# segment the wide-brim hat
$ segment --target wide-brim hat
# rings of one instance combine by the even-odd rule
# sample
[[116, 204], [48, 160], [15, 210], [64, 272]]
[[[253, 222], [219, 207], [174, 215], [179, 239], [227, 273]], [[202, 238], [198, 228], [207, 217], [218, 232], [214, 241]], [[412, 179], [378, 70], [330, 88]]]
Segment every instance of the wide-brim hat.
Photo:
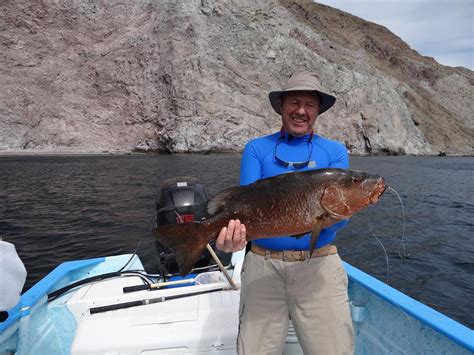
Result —
[[319, 110], [318, 114], [321, 114], [333, 106], [336, 100], [334, 96], [325, 93], [320, 90], [321, 86], [320, 81], [316, 74], [310, 72], [302, 71], [295, 73], [289, 78], [280, 91], [273, 91], [269, 93], [269, 100], [274, 110], [279, 114], [281, 114], [281, 98], [284, 93], [295, 91], [310, 91], [316, 93], [319, 97]]

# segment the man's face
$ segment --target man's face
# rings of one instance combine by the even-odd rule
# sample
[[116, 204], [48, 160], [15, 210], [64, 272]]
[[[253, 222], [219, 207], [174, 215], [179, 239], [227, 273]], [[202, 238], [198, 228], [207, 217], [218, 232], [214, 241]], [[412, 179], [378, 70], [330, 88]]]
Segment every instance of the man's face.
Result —
[[296, 91], [294, 92], [289, 92], [284, 95], [282, 99], [281, 107], [282, 121], [284, 130], [294, 136], [303, 136], [311, 133], [319, 111], [319, 100], [317, 95], [311, 92], [305, 91]]

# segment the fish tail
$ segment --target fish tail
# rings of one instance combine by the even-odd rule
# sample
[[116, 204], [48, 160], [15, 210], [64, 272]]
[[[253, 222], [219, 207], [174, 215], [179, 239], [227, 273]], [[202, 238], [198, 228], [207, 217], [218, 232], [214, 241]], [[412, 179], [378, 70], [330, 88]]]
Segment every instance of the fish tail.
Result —
[[202, 223], [183, 223], [185, 224], [167, 225], [162, 225], [153, 230], [156, 237], [159, 242], [174, 251], [174, 255], [180, 271], [180, 275], [183, 276], [189, 273], [202, 254], [207, 244], [213, 237]]

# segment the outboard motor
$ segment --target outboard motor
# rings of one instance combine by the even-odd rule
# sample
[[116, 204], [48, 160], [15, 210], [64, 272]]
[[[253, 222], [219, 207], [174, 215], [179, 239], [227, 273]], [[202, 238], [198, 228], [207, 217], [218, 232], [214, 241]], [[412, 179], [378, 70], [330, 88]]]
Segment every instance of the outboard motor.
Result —
[[197, 222], [206, 217], [206, 211], [207, 207], [208, 195], [202, 184], [197, 178], [191, 177], [177, 177], [166, 180], [161, 184], [156, 203], [157, 225], [175, 224], [191, 222]]
[[[199, 179], [192, 177], [186, 176], [167, 179], [162, 183], [156, 200], [156, 221], [157, 227], [161, 225], [199, 222], [207, 216], [207, 207], [208, 195], [202, 183]], [[157, 241], [155, 243], [159, 258], [159, 263], [158, 267], [162, 275], [173, 274], [179, 272], [173, 251]], [[206, 249], [194, 267], [204, 267], [209, 265], [212, 259], [210, 254]], [[231, 255], [217, 251], [219, 257], [223, 257], [222, 262], [229, 261]], [[214, 248], [214, 241], [210, 243]]]

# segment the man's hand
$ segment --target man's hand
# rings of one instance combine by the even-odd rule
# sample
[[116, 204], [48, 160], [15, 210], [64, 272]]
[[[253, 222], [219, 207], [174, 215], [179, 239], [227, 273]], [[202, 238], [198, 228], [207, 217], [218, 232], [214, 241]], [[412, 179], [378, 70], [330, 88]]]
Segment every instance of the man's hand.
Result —
[[216, 241], [216, 247], [220, 250], [227, 253], [241, 250], [245, 247], [246, 243], [246, 229], [244, 224], [241, 224], [240, 220], [230, 220], [228, 226], [222, 228]]

